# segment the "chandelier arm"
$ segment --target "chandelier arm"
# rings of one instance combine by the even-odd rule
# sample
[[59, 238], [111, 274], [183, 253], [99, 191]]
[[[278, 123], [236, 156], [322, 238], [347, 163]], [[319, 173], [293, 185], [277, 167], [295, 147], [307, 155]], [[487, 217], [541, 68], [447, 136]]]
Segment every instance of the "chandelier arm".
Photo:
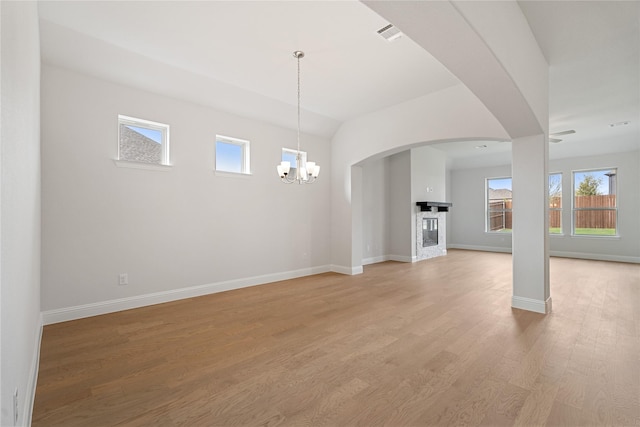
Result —
[[289, 178], [289, 177], [290, 176], [286, 175], [282, 177], [281, 176], [281, 181], [286, 184], [291, 184], [297, 181], [294, 179]]

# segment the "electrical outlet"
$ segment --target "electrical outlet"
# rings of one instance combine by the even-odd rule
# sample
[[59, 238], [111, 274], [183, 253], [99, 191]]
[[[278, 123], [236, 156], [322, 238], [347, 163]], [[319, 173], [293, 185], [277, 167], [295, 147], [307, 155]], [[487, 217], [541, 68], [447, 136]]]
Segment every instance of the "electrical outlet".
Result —
[[126, 273], [121, 273], [119, 276], [119, 285], [128, 285], [128, 274]]
[[14, 422], [13, 420], [14, 425], [17, 425], [18, 421], [19, 408], [18, 401], [18, 388], [16, 387], [14, 392], [13, 399], [13, 416]]

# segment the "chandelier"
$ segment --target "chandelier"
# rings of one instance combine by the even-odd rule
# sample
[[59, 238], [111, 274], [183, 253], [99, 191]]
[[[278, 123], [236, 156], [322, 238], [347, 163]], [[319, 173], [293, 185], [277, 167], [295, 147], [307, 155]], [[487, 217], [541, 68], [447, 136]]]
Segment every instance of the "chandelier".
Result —
[[290, 174], [291, 166], [290, 162], [286, 161], [282, 161], [277, 167], [277, 171], [283, 183], [290, 184], [294, 183], [303, 184], [313, 183], [317, 178], [321, 167], [314, 162], [304, 160], [300, 148], [300, 59], [304, 57], [304, 52], [300, 51], [296, 51], [292, 54], [297, 60], [297, 145], [295, 169], [295, 175]]

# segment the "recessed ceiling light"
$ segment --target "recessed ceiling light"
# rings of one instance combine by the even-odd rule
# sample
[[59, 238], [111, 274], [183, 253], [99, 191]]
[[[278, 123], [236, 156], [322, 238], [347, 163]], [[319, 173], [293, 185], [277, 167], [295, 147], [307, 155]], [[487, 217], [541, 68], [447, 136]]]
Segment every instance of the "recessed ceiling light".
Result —
[[402, 33], [395, 27], [391, 24], [389, 24], [378, 30], [376, 32], [386, 40], [390, 42], [399, 38], [402, 36]]
[[623, 122], [612, 123], [608, 125], [611, 127], [615, 127], [628, 125], [631, 122], [627, 121], [621, 121]]
[[483, 149], [489, 147], [485, 144], [481, 145], [479, 145], [474, 148], [478, 149]]

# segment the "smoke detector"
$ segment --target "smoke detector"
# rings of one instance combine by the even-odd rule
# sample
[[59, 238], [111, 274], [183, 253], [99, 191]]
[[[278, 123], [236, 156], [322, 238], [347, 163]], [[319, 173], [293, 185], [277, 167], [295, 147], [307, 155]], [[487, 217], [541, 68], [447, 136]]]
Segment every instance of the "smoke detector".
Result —
[[623, 121], [621, 122], [613, 123], [609, 124], [610, 127], [614, 127], [625, 126], [629, 124], [631, 122], [627, 121]]
[[377, 31], [378, 34], [386, 40], [390, 42], [399, 38], [402, 36], [402, 33], [395, 27], [391, 24], [389, 24], [378, 30]]

